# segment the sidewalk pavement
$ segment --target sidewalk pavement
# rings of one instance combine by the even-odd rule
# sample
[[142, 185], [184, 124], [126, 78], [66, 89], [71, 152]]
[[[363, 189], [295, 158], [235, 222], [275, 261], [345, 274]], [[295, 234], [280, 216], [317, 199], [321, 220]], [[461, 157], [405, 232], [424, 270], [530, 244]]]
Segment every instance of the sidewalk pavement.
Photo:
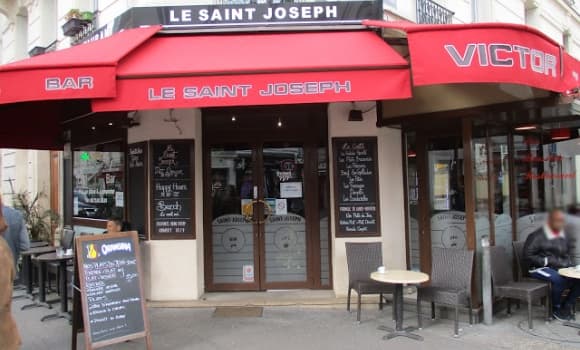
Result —
[[[542, 319], [542, 310], [536, 307], [535, 330], [527, 331], [526, 313], [525, 308], [515, 311], [511, 317], [496, 315], [493, 326], [460, 324], [463, 330], [459, 338], [452, 338], [453, 323], [448, 320], [425, 320], [423, 330], [417, 331], [426, 340], [419, 342], [405, 338], [398, 338], [388, 341], [381, 340], [384, 333], [376, 328], [382, 324], [392, 326], [390, 306], [381, 311], [370, 305], [363, 310], [363, 323], [356, 324], [356, 312], [349, 313], [339, 305], [321, 307], [281, 306], [264, 308], [263, 316], [258, 318], [221, 318], [213, 316], [214, 308], [149, 308], [149, 314], [154, 349], [168, 349], [225, 350], [242, 349], [254, 350], [267, 349], [271, 350], [320, 349], [345, 350], [362, 349], [366, 350], [391, 349], [401, 350], [414, 349], [456, 350], [525, 349], [551, 350], [556, 349], [580, 349], [580, 336], [577, 329], [565, 327], [556, 321], [546, 324]], [[22, 350], [53, 350], [70, 349], [71, 329], [67, 321], [63, 319], [40, 322], [41, 317], [54, 311], [43, 308], [38, 308], [21, 311], [19, 307], [31, 301], [22, 299], [13, 301], [15, 315], [23, 340]], [[138, 340], [112, 346], [105, 349], [144, 349], [144, 341]], [[405, 312], [405, 326], [416, 326], [416, 313]], [[84, 339], [79, 335], [79, 349], [83, 349]]]

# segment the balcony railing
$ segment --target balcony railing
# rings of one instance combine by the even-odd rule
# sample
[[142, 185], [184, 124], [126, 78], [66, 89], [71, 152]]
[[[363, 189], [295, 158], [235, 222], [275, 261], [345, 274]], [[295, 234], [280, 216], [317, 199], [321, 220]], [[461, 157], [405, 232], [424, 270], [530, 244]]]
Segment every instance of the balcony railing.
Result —
[[453, 12], [431, 0], [417, 0], [417, 23], [430, 24], [445, 24], [452, 23]]

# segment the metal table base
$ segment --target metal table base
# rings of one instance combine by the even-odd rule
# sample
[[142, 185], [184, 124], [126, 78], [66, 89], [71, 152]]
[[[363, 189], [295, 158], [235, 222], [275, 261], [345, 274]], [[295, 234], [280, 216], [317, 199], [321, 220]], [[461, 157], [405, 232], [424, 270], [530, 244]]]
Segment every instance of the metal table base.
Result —
[[395, 330], [387, 326], [379, 326], [378, 329], [384, 331], [389, 332], [383, 338], [383, 340], [389, 340], [400, 336], [409, 338], [415, 340], [419, 341], [423, 341], [423, 337], [412, 332], [418, 329], [415, 327], [407, 327], [403, 328], [403, 284], [395, 284], [394, 300], [395, 313], [396, 321], [396, 325]]

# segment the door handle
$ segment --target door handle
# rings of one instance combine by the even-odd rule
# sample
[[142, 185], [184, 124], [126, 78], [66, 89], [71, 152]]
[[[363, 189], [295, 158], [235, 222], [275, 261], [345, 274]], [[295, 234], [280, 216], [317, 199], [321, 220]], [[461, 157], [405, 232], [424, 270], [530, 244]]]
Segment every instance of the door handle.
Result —
[[259, 224], [264, 224], [269, 217], [270, 217], [272, 213], [272, 209], [265, 200], [257, 200], [254, 202], [262, 204], [264, 209], [264, 214], [265, 214], [262, 220], [257, 220], [256, 222]]

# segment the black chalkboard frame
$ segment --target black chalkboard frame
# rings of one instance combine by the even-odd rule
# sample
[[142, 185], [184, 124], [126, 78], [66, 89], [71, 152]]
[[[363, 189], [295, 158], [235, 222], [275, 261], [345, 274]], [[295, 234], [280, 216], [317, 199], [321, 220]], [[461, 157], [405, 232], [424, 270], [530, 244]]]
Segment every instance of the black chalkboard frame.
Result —
[[[380, 197], [378, 167], [378, 141], [377, 137], [367, 136], [362, 137], [332, 137], [332, 149], [333, 155], [332, 159], [333, 163], [333, 170], [334, 218], [335, 236], [339, 238], [366, 237], [374, 237], [381, 236], [381, 222]], [[340, 203], [339, 198], [339, 191], [338, 164], [337, 160], [339, 145], [345, 142], [356, 142], [356, 141], [368, 143], [372, 143], [375, 160], [373, 166], [374, 181], [376, 194], [376, 205], [377, 211], [376, 222], [377, 232], [348, 232], [340, 230], [339, 219], [339, 207]]]
[[[150, 140], [149, 155], [149, 167], [150, 181], [149, 179], [150, 209], [149, 221], [150, 229], [150, 239], [155, 240], [159, 240], [192, 239], [196, 239], [196, 207], [195, 203], [196, 195], [195, 181], [196, 177], [195, 158], [195, 139], [161, 139], [159, 140]], [[155, 181], [154, 177], [155, 165], [154, 161], [155, 147], [159, 145], [164, 145], [169, 143], [180, 144], [185, 144], [189, 145], [190, 153], [189, 162], [189, 166], [191, 177], [192, 198], [191, 199], [191, 211], [190, 215], [192, 232], [167, 234], [168, 233], [160, 233], [155, 230]]]
[[[135, 339], [145, 338], [147, 349], [151, 350], [152, 346], [149, 322], [144, 298], [143, 279], [143, 273], [138, 236], [137, 231], [129, 231], [127, 232], [111, 233], [107, 234], [79, 236], [75, 238], [76, 261], [78, 270], [79, 282], [81, 293], [82, 315], [85, 340], [85, 348], [89, 350], [103, 347]], [[141, 307], [144, 324], [144, 331], [120, 337], [93, 343], [91, 339], [90, 322], [88, 306], [86, 293], [85, 272], [83, 268], [84, 254], [78, 254], [83, 251], [82, 246], [83, 242], [100, 241], [119, 238], [130, 238], [135, 248], [134, 252], [137, 263], [137, 268], [139, 276], [139, 284]]]
[[[127, 218], [131, 226], [130, 228], [135, 230], [139, 225], [133, 220], [132, 213], [135, 207], [143, 206], [142, 214], [143, 216], [142, 222], [143, 224], [142, 231], [138, 230], [139, 236], [149, 240], [149, 212], [147, 202], [149, 201], [148, 194], [148, 185], [149, 181], [148, 177], [149, 173], [149, 141], [144, 141], [135, 143], [128, 144], [126, 150], [126, 178], [127, 208]], [[134, 198], [134, 191], [132, 183], [132, 171], [130, 167], [130, 162], [131, 158], [130, 151], [134, 147], [142, 147], [143, 151], [144, 151], [143, 158], [144, 163], [142, 171], [144, 180], [144, 186], [141, 190], [145, 197], [143, 203], [137, 204]]]

